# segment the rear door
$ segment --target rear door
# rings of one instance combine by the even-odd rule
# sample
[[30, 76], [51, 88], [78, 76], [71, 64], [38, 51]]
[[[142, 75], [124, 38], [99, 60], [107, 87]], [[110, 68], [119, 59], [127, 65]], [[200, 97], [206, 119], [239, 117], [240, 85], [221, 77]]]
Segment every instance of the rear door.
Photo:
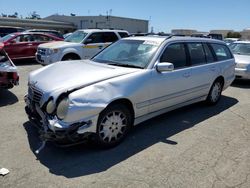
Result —
[[194, 87], [193, 92], [193, 96], [198, 97], [203, 97], [207, 96], [208, 93], [211, 85], [215, 79], [217, 74], [218, 74], [218, 66], [217, 68], [215, 64], [212, 64], [215, 62], [215, 58], [212, 52], [206, 43], [198, 42], [191, 42], [186, 44], [188, 49], [188, 51], [190, 58], [190, 64], [192, 73], [192, 77], [191, 77]]

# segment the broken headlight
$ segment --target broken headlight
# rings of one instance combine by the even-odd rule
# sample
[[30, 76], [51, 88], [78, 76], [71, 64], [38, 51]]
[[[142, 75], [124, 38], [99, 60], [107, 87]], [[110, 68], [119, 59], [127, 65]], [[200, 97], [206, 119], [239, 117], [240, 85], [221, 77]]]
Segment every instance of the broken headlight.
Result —
[[48, 114], [52, 114], [54, 111], [56, 107], [56, 106], [53, 101], [53, 99], [50, 99], [48, 103], [47, 102], [46, 111]]
[[59, 103], [57, 107], [57, 111], [56, 113], [58, 118], [60, 119], [64, 119], [68, 111], [69, 101], [68, 97], [66, 97], [62, 99]]

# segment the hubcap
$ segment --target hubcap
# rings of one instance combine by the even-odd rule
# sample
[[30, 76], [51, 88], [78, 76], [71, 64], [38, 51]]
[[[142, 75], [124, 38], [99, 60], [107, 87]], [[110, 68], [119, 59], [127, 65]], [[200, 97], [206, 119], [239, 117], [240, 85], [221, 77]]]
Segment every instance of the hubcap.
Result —
[[216, 82], [212, 90], [211, 95], [211, 99], [214, 103], [215, 102], [219, 99], [221, 91], [221, 85], [218, 81], [217, 84]]
[[127, 124], [127, 120], [125, 115], [123, 112], [117, 111], [113, 111], [105, 115], [101, 122], [99, 130], [100, 135], [104, 141], [109, 142], [111, 142], [119, 139], [124, 133], [126, 129]]

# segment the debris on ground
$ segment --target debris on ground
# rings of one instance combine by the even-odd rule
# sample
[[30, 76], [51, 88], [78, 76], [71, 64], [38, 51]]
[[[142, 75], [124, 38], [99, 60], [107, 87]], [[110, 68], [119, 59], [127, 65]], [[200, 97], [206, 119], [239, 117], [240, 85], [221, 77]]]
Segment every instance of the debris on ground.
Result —
[[9, 170], [5, 168], [1, 168], [0, 171], [0, 175], [4, 176], [8, 174], [9, 172]]

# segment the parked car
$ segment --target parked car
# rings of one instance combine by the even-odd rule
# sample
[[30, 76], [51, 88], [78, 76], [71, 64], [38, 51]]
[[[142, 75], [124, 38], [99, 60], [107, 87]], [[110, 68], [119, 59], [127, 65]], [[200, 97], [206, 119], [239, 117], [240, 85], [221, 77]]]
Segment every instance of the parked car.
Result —
[[37, 50], [38, 45], [44, 43], [55, 41], [61, 41], [62, 39], [55, 37], [51, 35], [40, 33], [12, 33], [0, 39], [0, 43], [2, 42], [3, 47], [4, 45], [4, 49], [12, 60], [28, 58], [35, 58], [35, 54]]
[[38, 33], [36, 32], [40, 33], [44, 33], [47, 34], [52, 35], [58, 38], [64, 39], [63, 35], [58, 31], [57, 30], [53, 30], [39, 29], [29, 29], [31, 30], [26, 30], [26, 32]]
[[29, 76], [28, 87], [28, 93], [25, 98], [26, 104], [26, 111], [31, 121], [35, 122], [41, 129], [41, 138], [47, 141], [53, 141], [59, 144], [69, 143], [73, 144], [78, 143], [87, 138], [92, 137], [103, 147], [113, 147], [122, 141], [128, 133], [131, 126], [136, 125], [148, 119], [174, 109], [200, 101], [206, 101], [210, 104], [216, 104], [219, 100], [222, 92], [231, 84], [234, 79], [235, 62], [232, 53], [224, 42], [216, 40], [190, 37], [160, 37], [146, 36], [144, 37], [130, 37], [117, 41], [89, 60], [59, 62], [32, 72]]
[[0, 45], [0, 88], [9, 89], [13, 87], [19, 83], [19, 75], [18, 75], [16, 66], [13, 63], [4, 50], [2, 45]]
[[236, 63], [235, 74], [237, 79], [250, 79], [250, 41], [239, 41], [233, 43], [234, 47], [233, 46], [232, 51], [234, 55]]
[[72, 60], [84, 59], [88, 59], [92, 57], [100, 51], [112, 43], [120, 39], [126, 35], [128, 35], [128, 31], [121, 30], [88, 29], [84, 30], [78, 30], [65, 39], [64, 42], [55, 42], [52, 44], [45, 44], [39, 45], [36, 55], [36, 58], [39, 63], [46, 65], [59, 61]]
[[237, 41], [239, 41], [239, 38], [225, 38], [223, 41], [228, 45], [229, 45]]
[[23, 28], [19, 27], [14, 27], [4, 26], [0, 26], [0, 38], [12, 33], [18, 32], [22, 32], [25, 30]]

